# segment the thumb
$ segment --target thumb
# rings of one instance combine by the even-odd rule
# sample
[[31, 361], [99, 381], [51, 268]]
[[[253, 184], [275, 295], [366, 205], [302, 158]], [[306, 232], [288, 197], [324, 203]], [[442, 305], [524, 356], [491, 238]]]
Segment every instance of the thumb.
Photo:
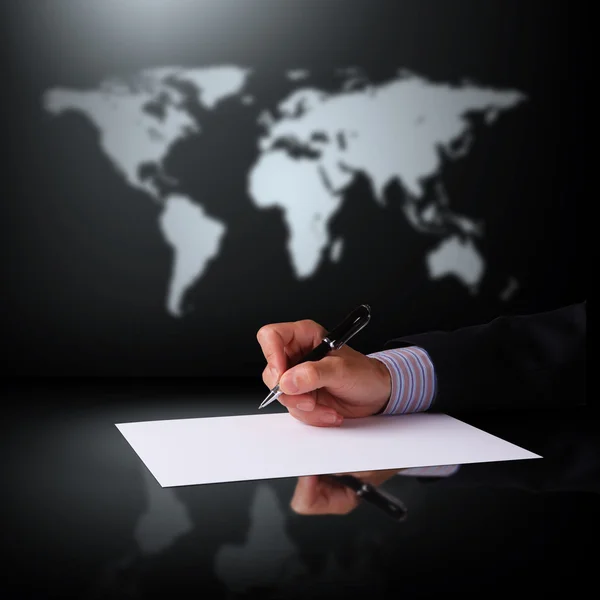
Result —
[[341, 388], [345, 382], [344, 376], [343, 359], [336, 356], [329, 356], [315, 362], [308, 362], [295, 366], [284, 373], [280, 380], [279, 385], [282, 392], [289, 395], [308, 393], [317, 389], [324, 387], [331, 389]]

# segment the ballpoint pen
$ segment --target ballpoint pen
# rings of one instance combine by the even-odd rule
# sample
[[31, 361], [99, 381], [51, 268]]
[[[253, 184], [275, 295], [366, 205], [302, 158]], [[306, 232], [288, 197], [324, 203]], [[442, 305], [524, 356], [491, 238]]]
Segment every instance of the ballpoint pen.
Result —
[[[371, 315], [370, 307], [364, 303], [358, 307], [351, 313], [336, 327], [327, 333], [319, 345], [318, 345], [293, 366], [309, 361], [317, 361], [323, 358], [331, 351], [339, 349], [345, 344], [357, 333], [366, 326], [370, 319]], [[277, 399], [282, 394], [278, 383], [269, 393], [259, 407], [261, 409]]]

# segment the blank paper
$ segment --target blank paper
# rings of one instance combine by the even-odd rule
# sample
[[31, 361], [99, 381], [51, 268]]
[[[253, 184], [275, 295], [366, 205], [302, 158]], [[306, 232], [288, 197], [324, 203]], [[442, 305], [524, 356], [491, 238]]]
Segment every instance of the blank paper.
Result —
[[348, 419], [339, 427], [317, 427], [304, 424], [287, 413], [163, 420], [116, 424], [119, 430], [162, 487], [166, 487], [291, 477], [313, 474], [332, 474], [362, 471], [542, 458], [535, 454], [447, 415], [436, 413], [421, 413], [392, 416], [383, 415], [357, 419]]

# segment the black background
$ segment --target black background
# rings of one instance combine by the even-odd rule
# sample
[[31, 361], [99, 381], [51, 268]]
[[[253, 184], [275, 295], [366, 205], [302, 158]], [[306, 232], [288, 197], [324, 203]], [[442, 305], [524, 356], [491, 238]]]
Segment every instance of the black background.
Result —
[[[359, 302], [373, 306], [373, 322], [354, 342], [359, 351], [376, 351], [388, 338], [437, 327], [450, 328], [514, 312], [533, 312], [579, 300], [586, 296], [581, 221], [585, 199], [587, 114], [583, 105], [587, 83], [584, 16], [565, 4], [533, 2], [295, 2], [5, 2], [2, 8], [6, 64], [3, 91], [5, 125], [2, 234], [3, 326], [10, 352], [3, 366], [7, 373], [23, 376], [258, 376], [264, 361], [254, 337], [261, 324], [310, 317], [330, 328]], [[311, 83], [334, 87], [333, 74], [338, 67], [358, 66], [375, 82], [387, 79], [402, 67], [435, 81], [455, 83], [468, 79], [484, 86], [522, 90], [529, 100], [504, 114], [493, 126], [475, 128], [475, 141], [467, 157], [444, 165], [442, 177], [453, 210], [485, 223], [485, 235], [479, 247], [488, 267], [478, 296], [451, 277], [432, 284], [427, 277], [424, 255], [440, 240], [414, 231], [401, 213], [398, 189], [390, 185], [387, 206], [377, 206], [365, 179], [357, 176], [329, 230], [344, 237], [344, 254], [339, 265], [323, 260], [313, 277], [300, 281], [295, 277], [285, 248], [287, 231], [279, 210], [256, 210], [247, 195], [245, 176], [257, 156], [256, 141], [260, 131], [253, 115], [228, 102], [202, 121], [203, 133], [174, 147], [166, 162], [188, 194], [228, 227], [221, 251], [185, 300], [194, 310], [179, 320], [168, 315], [164, 304], [172, 257], [158, 229], [158, 207], [147, 195], [128, 187], [99, 147], [96, 129], [76, 112], [56, 118], [42, 109], [42, 94], [53, 87], [94, 88], [105, 78], [163, 65], [199, 66], [236, 63], [254, 70], [251, 88], [258, 109], [273, 108], [289, 88], [283, 75], [289, 68], [306, 67], [314, 74]], [[520, 285], [509, 302], [498, 299], [512, 276]]]
[[[492, 596], [576, 592], [593, 579], [598, 508], [598, 470], [582, 467], [581, 456], [600, 456], [594, 422], [578, 414], [525, 415], [474, 419], [473, 423], [544, 456], [544, 461], [462, 468], [458, 476], [437, 483], [397, 477], [389, 487], [409, 504], [410, 519], [401, 530], [362, 507], [347, 517], [301, 518], [286, 508], [296, 483], [293, 478], [269, 482], [283, 508], [286, 529], [310, 574], [303, 583], [235, 593], [227, 590], [214, 571], [215, 554], [226, 544], [243, 543], [251, 525], [249, 509], [259, 482], [186, 487], [175, 491], [194, 528], [158, 555], [140, 555], [135, 530], [150, 501], [144, 467], [113, 425], [120, 421], [253, 413], [265, 392], [259, 377], [264, 363], [254, 333], [266, 322], [309, 317], [330, 325], [359, 301], [372, 304], [374, 319], [353, 345], [364, 352], [377, 350], [388, 338], [422, 330], [480, 322], [501, 314], [543, 310], [586, 298], [588, 281], [584, 216], [593, 172], [588, 147], [593, 112], [589, 110], [589, 18], [576, 3], [532, 1], [265, 1], [18, 1], [0, 4], [2, 59], [1, 301], [3, 376], [4, 584], [9, 598], [280, 598]], [[344, 259], [336, 266], [324, 261], [313, 278], [299, 283], [283, 250], [287, 233], [279, 212], [255, 210], [246, 196], [243, 176], [256, 157], [257, 125], [236, 106], [226, 104], [202, 123], [207, 127], [197, 140], [174, 149], [168, 163], [208, 212], [228, 223], [227, 239], [218, 258], [187, 299], [196, 309], [180, 321], [168, 316], [164, 304], [171, 257], [157, 229], [158, 208], [143, 194], [128, 187], [99, 148], [96, 131], [76, 114], [56, 118], [42, 112], [41, 95], [51, 87], [96, 87], [103, 78], [160, 65], [198, 66], [230, 63], [250, 66], [256, 73], [252, 90], [261, 106], [271, 107], [288, 91], [282, 73], [305, 66], [324, 87], [333, 86], [332, 71], [341, 66], [359, 66], [376, 82], [404, 67], [433, 80], [457, 83], [466, 78], [487, 86], [522, 90], [529, 101], [479, 130], [469, 155], [444, 167], [443, 179], [453, 209], [486, 223], [481, 249], [489, 266], [480, 294], [472, 297], [455, 279], [429, 283], [422, 258], [437, 240], [418, 234], [406, 223], [393, 188], [386, 207], [377, 206], [365, 180], [357, 179], [330, 228], [345, 238]], [[334, 578], [321, 577], [332, 552], [346, 571]], [[509, 302], [500, 302], [499, 294], [513, 275], [521, 284]], [[259, 259], [239, 252], [251, 246]], [[224, 165], [235, 165], [235, 178]]]

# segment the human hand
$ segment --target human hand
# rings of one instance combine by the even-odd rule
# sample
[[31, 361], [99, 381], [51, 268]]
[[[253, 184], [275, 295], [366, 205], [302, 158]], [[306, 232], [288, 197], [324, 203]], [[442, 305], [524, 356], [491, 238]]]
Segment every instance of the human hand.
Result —
[[[291, 503], [291, 507], [294, 512], [304, 515], [320, 515], [331, 514], [344, 515], [349, 513], [357, 507], [360, 500], [355, 491], [342, 484], [335, 483], [328, 479], [315, 475], [299, 477]], [[363, 482], [378, 486], [398, 473], [399, 469], [386, 470], [351, 473]]]
[[263, 380], [270, 390], [278, 383], [283, 393], [278, 399], [294, 417], [308, 424], [318, 426], [339, 426], [345, 417], [363, 417], [372, 415], [383, 409], [391, 394], [391, 379], [386, 366], [375, 358], [370, 358], [347, 346], [331, 352], [319, 361], [307, 362], [288, 368], [289, 364], [294, 364], [321, 342], [327, 331], [322, 326], [311, 320], [266, 325], [258, 331], [257, 338], [268, 364], [263, 371]]

